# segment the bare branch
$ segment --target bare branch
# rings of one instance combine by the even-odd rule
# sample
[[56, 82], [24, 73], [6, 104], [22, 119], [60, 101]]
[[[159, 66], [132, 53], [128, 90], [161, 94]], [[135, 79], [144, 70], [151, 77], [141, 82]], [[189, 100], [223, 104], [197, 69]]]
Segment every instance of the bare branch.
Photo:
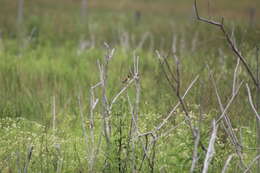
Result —
[[24, 167], [24, 173], [27, 173], [30, 161], [31, 161], [33, 149], [34, 148], [31, 144], [28, 148], [26, 161]]
[[215, 120], [213, 120], [212, 124], [213, 128], [212, 135], [211, 133], [211, 137], [207, 151], [206, 157], [204, 161], [204, 164], [202, 173], [207, 173], [209, 165], [213, 157], [215, 152], [215, 148], [214, 147], [215, 141], [217, 137], [217, 134], [218, 126]]
[[185, 120], [182, 121], [176, 125], [165, 132], [165, 133], [159, 135], [161, 136], [158, 136], [154, 139], [157, 140], [160, 138], [165, 137], [169, 135], [170, 135], [170, 133], [176, 129], [181, 125], [185, 123]]
[[238, 70], [240, 63], [240, 59], [237, 59], [237, 63], [235, 69], [233, 77], [233, 81], [232, 94], [234, 95], [236, 90], [237, 80]]
[[195, 129], [196, 133], [196, 137], [194, 145], [193, 155], [192, 164], [190, 171], [190, 173], [193, 173], [196, 166], [198, 159], [199, 161], [198, 153], [198, 149], [200, 138], [200, 132], [198, 128]]
[[[88, 146], [88, 137], [86, 131], [86, 123], [83, 113], [83, 107], [81, 101], [82, 103], [81, 99], [81, 95], [79, 93], [78, 98], [79, 110], [80, 112], [81, 122], [83, 134], [86, 146]], [[86, 147], [86, 152], [88, 155], [88, 151]], [[87, 155], [86, 156], [87, 158]]]
[[233, 102], [239, 91], [239, 90], [241, 87], [243, 83], [243, 80], [239, 85], [234, 94], [234, 96], [233, 94], [229, 101], [222, 113], [218, 119], [217, 119], [216, 123], [219, 123], [219, 120], [220, 122], [225, 115], [227, 111]]
[[256, 117], [257, 117], [258, 121], [260, 121], [260, 116], [257, 111], [254, 105], [251, 94], [250, 89], [247, 83], [246, 86], [248, 94], [249, 100], [251, 107], [254, 112]]
[[53, 124], [53, 131], [55, 134], [56, 128], [56, 100], [55, 95], [53, 95], [52, 104], [52, 109], [53, 121], [52, 126]]
[[[163, 123], [160, 123], [160, 125], [156, 127], [154, 131], [157, 131], [161, 129], [168, 121], [172, 116], [173, 114], [176, 110], [180, 104], [180, 100], [170, 112], [166, 118], [161, 122]], [[189, 87], [187, 88], [183, 96], [182, 97], [183, 101], [184, 99], [192, 87], [197, 81], [199, 78], [199, 76], [200, 75], [196, 76], [194, 80], [190, 83]]]
[[134, 77], [133, 77], [135, 80], [135, 94], [136, 92], [135, 98], [134, 115], [134, 116], [136, 123], [136, 127], [134, 129], [135, 134], [137, 130], [137, 128], [136, 128], [138, 124], [139, 108], [141, 92], [140, 78], [139, 69], [139, 57], [134, 54], [133, 59], [134, 57]]
[[[91, 87], [90, 92], [90, 118], [89, 116], [90, 124], [89, 126], [90, 130], [91, 144], [91, 148], [90, 146], [91, 150], [92, 148], [89, 161], [89, 172], [93, 172], [94, 163], [95, 157], [95, 142], [94, 138], [95, 140], [94, 133], [94, 110], [99, 100], [95, 98], [95, 91], [94, 93], [95, 88], [100, 87], [102, 83], [100, 82], [95, 85]], [[98, 148], [97, 149], [98, 151]]]
[[212, 20], [210, 20], [200, 17], [197, 6], [197, 0], [194, 0], [194, 9], [196, 16], [199, 21], [205, 22], [216, 26], [221, 27], [223, 23], [224, 22], [220, 23]]
[[248, 168], [243, 172], [245, 173], [249, 172], [252, 167], [254, 163], [260, 159], [260, 155], [256, 156], [258, 157], [255, 157], [249, 165]]
[[197, 17], [198, 20], [203, 22], [206, 23], [216, 26], [220, 29], [225, 37], [226, 40], [234, 53], [241, 61], [244, 67], [245, 67], [248, 74], [254, 83], [257, 88], [259, 88], [260, 87], [255, 76], [254, 75], [247, 62], [246, 61], [245, 57], [243, 56], [236, 46], [236, 45], [229, 34], [228, 33], [225, 28], [224, 23], [224, 19], [223, 17], [221, 22], [217, 22], [212, 20], [205, 19], [201, 17], [200, 16], [198, 12], [197, 4], [197, 0], [194, 0], [194, 7], [195, 13]]
[[232, 154], [230, 155], [229, 155], [228, 159], [226, 161], [221, 173], [225, 173], [227, 170], [229, 164], [232, 159], [235, 155], [236, 154]]
[[116, 101], [129, 87], [135, 80], [133, 77], [121, 90], [117, 93], [117, 95], [113, 98], [109, 108], [110, 112], [112, 109], [113, 105]]
[[[239, 150], [237, 151], [240, 151], [241, 145], [240, 145], [236, 136], [234, 132], [229, 118], [227, 114], [224, 115], [224, 120], [225, 124], [223, 124], [224, 128], [229, 136], [231, 140], [231, 141], [235, 146], [237, 150], [239, 146]], [[217, 98], [220, 109], [222, 113], [224, 112], [224, 108], [219, 94], [217, 86], [211, 71], [207, 65], [209, 71], [210, 77], [213, 84], [214, 88]], [[233, 87], [232, 94], [233, 96], [236, 95], [236, 82], [233, 82]], [[236, 81], [236, 71], [237, 71], [236, 69], [234, 73], [234, 77], [233, 81]], [[226, 123], [227, 127], [226, 129], [225, 125]]]

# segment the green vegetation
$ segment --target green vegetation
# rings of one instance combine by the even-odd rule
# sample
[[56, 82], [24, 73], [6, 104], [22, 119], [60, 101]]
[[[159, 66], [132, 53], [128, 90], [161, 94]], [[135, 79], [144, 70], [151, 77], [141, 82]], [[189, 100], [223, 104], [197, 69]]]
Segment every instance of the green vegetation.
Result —
[[[194, 172], [202, 172], [213, 127], [212, 123], [213, 119], [217, 120], [222, 115], [212, 77], [214, 78], [224, 109], [232, 96], [235, 68], [237, 77], [236, 88], [243, 81], [240, 90], [226, 113], [231, 122], [231, 130], [242, 147], [234, 143], [224, 120], [219, 121], [215, 145], [215, 153], [209, 165], [208, 172], [221, 172], [229, 156], [233, 156], [225, 172], [244, 172], [257, 156], [257, 120], [248, 100], [247, 83], [250, 87], [253, 101], [259, 113], [259, 92], [248, 75], [242, 63], [237, 67], [237, 59], [220, 32], [216, 28], [196, 20], [191, 12], [192, 2], [188, 1], [153, 0], [116, 1], [94, 0], [89, 2], [88, 16], [84, 17], [80, 16], [80, 1], [67, 0], [63, 1], [27, 0], [25, 6], [23, 23], [17, 26], [16, 19], [17, 4], [6, 0], [2, 0], [0, 7], [0, 154], [0, 173], [17, 172], [127, 172], [189, 172], [194, 159], [194, 151], [197, 150], [197, 158]], [[248, 9], [259, 5], [259, 2], [243, 1], [236, 3], [233, 11], [228, 8], [225, 0], [212, 3], [214, 19], [223, 14], [227, 17], [225, 24], [248, 63], [255, 76], [259, 72], [257, 63], [260, 56], [256, 49], [259, 45], [260, 35], [259, 24], [248, 19]], [[173, 78], [167, 79], [167, 74], [172, 78], [170, 70], [176, 75], [180, 72], [180, 96], [184, 95], [191, 83], [196, 78], [195, 82], [184, 99], [184, 108], [180, 104], [166, 122], [165, 120], [173, 108], [180, 100], [171, 86], [177, 83]], [[201, 14], [208, 16], [207, 3], [200, 2]], [[254, 162], [250, 171], [257, 172], [257, 162]], [[117, 97], [122, 88], [127, 89]], [[233, 18], [237, 13], [240, 18]], [[256, 11], [255, 18], [260, 16]], [[176, 63], [176, 55], [180, 64]], [[137, 74], [137, 59], [139, 65]], [[199, 142], [195, 148], [197, 138]], [[199, 132], [197, 136], [193, 132]], [[163, 58], [159, 59], [160, 54]]]

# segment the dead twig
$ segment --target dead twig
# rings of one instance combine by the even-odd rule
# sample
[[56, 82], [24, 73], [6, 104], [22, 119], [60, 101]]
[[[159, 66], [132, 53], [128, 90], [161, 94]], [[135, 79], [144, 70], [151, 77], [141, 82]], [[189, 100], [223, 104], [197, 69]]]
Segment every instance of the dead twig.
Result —
[[101, 86], [101, 82], [100, 82], [95, 85], [91, 87], [90, 92], [90, 112], [89, 121], [90, 121], [89, 125], [90, 131], [91, 145], [90, 149], [91, 149], [90, 153], [89, 166], [89, 172], [93, 172], [93, 168], [95, 155], [95, 144], [94, 127], [94, 110], [97, 104], [98, 104], [99, 98], [98, 100], [95, 96], [95, 92], [94, 92], [97, 87]]
[[208, 172], [208, 168], [211, 161], [214, 155], [215, 151], [215, 150], [214, 146], [216, 138], [217, 138], [217, 134], [218, 126], [215, 120], [213, 120], [212, 125], [213, 128], [209, 144], [207, 151], [206, 157], [204, 161], [204, 164], [202, 173], [206, 173]]
[[218, 123], [222, 120], [225, 115], [226, 115], [227, 111], [233, 102], [235, 98], [238, 94], [241, 87], [243, 83], [243, 80], [238, 86], [234, 94], [234, 96], [233, 94], [226, 106], [223, 110], [222, 113], [217, 120], [216, 123]]
[[33, 149], [33, 148], [32, 144], [31, 147], [30, 145], [28, 149], [26, 161], [24, 167], [24, 173], [27, 173], [28, 171], [30, 161], [31, 161]]
[[194, 0], [194, 9], [196, 16], [198, 20], [203, 22], [209, 24], [213, 25], [219, 28], [222, 32], [225, 37], [226, 40], [229, 45], [234, 53], [240, 60], [245, 68], [248, 74], [257, 88], [259, 88], [260, 87], [258, 82], [257, 81], [257, 80], [249, 66], [245, 58], [237, 47], [234, 41], [231, 36], [230, 36], [225, 28], [224, 24], [224, 20], [223, 16], [221, 22], [217, 22], [212, 20], [210, 20], [200, 17], [197, 6], [197, 0]]
[[[233, 129], [229, 116], [225, 113], [224, 112], [225, 109], [224, 108], [220, 97], [216, 83], [216, 82], [213, 77], [212, 72], [209, 70], [210, 77], [213, 84], [214, 88], [216, 94], [220, 109], [223, 115], [224, 120], [223, 125], [224, 128], [227, 134], [235, 148], [236, 152], [239, 157], [242, 166], [243, 165], [246, 168], [245, 162], [244, 164], [242, 157], [243, 159], [241, 152], [243, 147], [239, 142], [237, 137]], [[234, 73], [233, 81], [232, 96], [229, 103], [232, 103], [232, 98], [236, 96], [239, 88], [236, 87], [237, 75], [237, 70], [239, 63], [239, 59]]]
[[[154, 131], [159, 131], [163, 126], [164, 128], [164, 126], [172, 116], [173, 116], [180, 104], [180, 101], [178, 101], [178, 102], [173, 108], [165, 119], [156, 127]], [[184, 100], [184, 99], [189, 92], [190, 90], [197, 81], [199, 79], [199, 75], [198, 74], [195, 78], [190, 84], [186, 90], [182, 97], [182, 100]]]
[[259, 122], [260, 120], [260, 116], [257, 111], [254, 105], [251, 94], [250, 89], [247, 83], [246, 86], [248, 94], [249, 101], [252, 109], [255, 114], [256, 117]]
[[260, 159], [260, 155], [259, 155], [253, 159], [246, 170], [243, 172], [245, 173], [249, 172], [252, 167], [256, 161], [258, 161]]
[[193, 173], [196, 166], [198, 159], [199, 161], [198, 153], [198, 149], [200, 138], [200, 132], [199, 128], [197, 128], [195, 129], [196, 133], [196, 138], [195, 140], [193, 152], [192, 165], [190, 169], [190, 173]]
[[80, 112], [81, 124], [84, 138], [86, 146], [86, 157], [88, 157], [88, 146], [87, 148], [88, 144], [88, 139], [86, 127], [86, 122], [83, 112], [82, 100], [81, 100], [82, 98], [80, 97], [82, 97], [79, 93], [78, 98], [79, 110]]
[[229, 155], [228, 159], [226, 161], [221, 173], [225, 173], [227, 170], [228, 166], [230, 163], [230, 162], [235, 155], [236, 154], [233, 154]]

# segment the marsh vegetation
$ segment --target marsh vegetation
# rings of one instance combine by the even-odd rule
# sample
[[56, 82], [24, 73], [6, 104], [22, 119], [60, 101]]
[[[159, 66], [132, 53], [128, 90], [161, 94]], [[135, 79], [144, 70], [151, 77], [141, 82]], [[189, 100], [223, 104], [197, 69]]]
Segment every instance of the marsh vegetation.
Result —
[[[119, 1], [114, 0], [72, 1], [28, 0], [20, 4], [6, 0], [2, 0], [0, 7], [0, 158], [0, 173], [53, 172], [163, 172], [258, 172], [260, 168], [260, 129], [259, 124], [260, 96], [259, 47], [260, 34], [257, 9], [260, 5], [258, 1], [241, 1], [234, 3], [232, 10], [227, 1], [198, 1], [196, 14], [193, 9], [194, 2], [177, 0], [173, 2], [169, 0], [151, 1], [147, 0]], [[225, 16], [224, 21], [219, 16]], [[80, 7], [87, 4], [87, 8]]]

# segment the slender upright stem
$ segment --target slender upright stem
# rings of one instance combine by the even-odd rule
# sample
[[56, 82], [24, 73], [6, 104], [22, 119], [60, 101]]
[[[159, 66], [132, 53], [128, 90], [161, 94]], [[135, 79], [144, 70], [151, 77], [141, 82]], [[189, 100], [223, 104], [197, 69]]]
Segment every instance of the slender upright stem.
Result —
[[89, 0], [82, 0], [81, 5], [81, 15], [83, 21], [87, 15], [88, 1]]
[[[257, 65], [256, 72], [256, 77], [258, 85], [256, 95], [256, 110], [259, 116], [260, 112], [260, 86], [259, 69], [259, 47], [257, 47], [256, 50], [256, 61]], [[257, 149], [258, 147], [257, 155], [260, 155], [260, 121], [256, 116], [256, 122], [257, 128], [256, 126], [257, 142]], [[260, 161], [258, 158], [257, 165], [257, 170], [260, 170]]]
[[23, 22], [24, 12], [24, 0], [18, 0], [18, 7], [17, 11], [18, 9], [17, 14], [17, 24], [18, 30], [19, 28]]

